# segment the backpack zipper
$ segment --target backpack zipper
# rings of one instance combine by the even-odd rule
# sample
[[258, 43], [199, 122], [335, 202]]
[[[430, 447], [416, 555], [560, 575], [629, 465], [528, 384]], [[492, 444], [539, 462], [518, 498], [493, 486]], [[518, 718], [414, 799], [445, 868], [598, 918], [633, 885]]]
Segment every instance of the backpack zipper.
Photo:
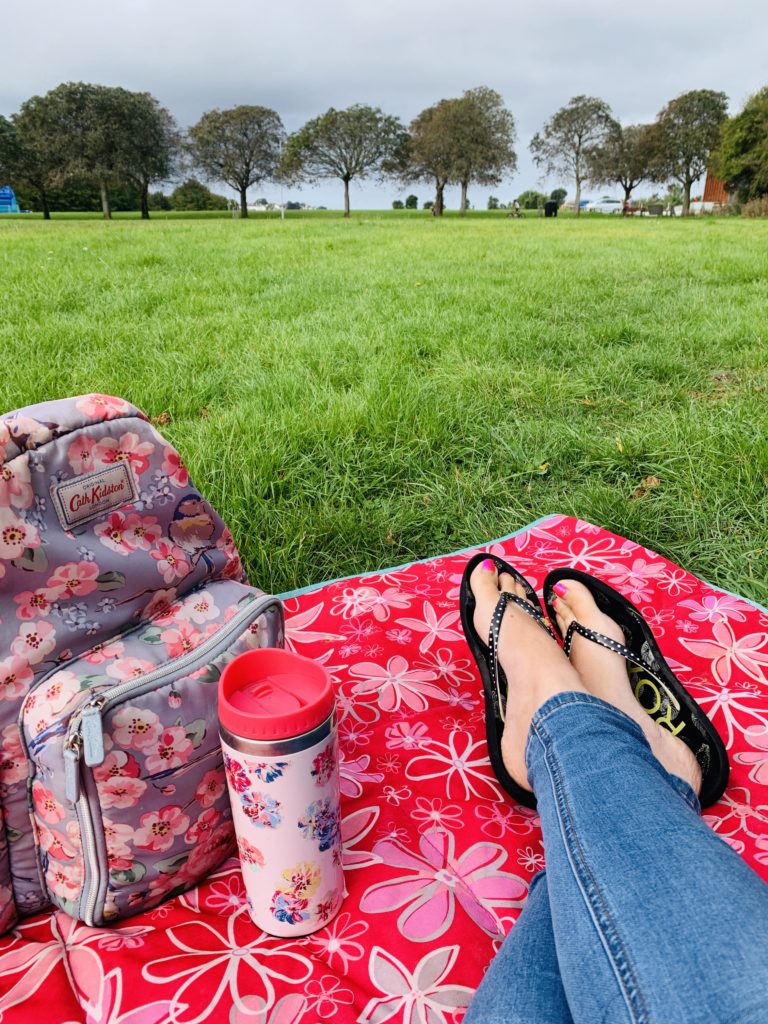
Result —
[[86, 701], [70, 719], [67, 738], [64, 744], [65, 794], [74, 806], [79, 826], [84, 857], [88, 870], [83, 879], [83, 886], [79, 904], [80, 916], [87, 925], [94, 926], [94, 916], [102, 879], [108, 871], [107, 858], [100, 855], [88, 796], [80, 791], [80, 764], [83, 754], [86, 766], [95, 767], [104, 761], [102, 714], [127, 696], [137, 696], [152, 689], [165, 677], [174, 677], [200, 662], [204, 664], [219, 653], [219, 648], [224, 650], [233, 633], [258, 617], [272, 605], [280, 608], [280, 600], [268, 595], [250, 602], [221, 629], [192, 651], [141, 676], [111, 688], [108, 694], [101, 694]]
[[238, 631], [247, 622], [255, 620], [271, 605], [279, 605], [279, 600], [269, 595], [248, 603], [223, 627], [197, 647], [187, 653], [148, 672], [110, 688], [108, 692], [98, 694], [84, 702], [70, 718], [64, 745], [65, 767], [65, 793], [73, 804], [79, 799], [79, 762], [83, 754], [86, 766], [95, 767], [102, 763], [105, 757], [102, 724], [102, 715], [127, 696], [138, 696], [150, 690], [166, 677], [175, 676], [200, 662], [204, 664], [217, 652], [219, 647], [225, 648], [232, 634]]

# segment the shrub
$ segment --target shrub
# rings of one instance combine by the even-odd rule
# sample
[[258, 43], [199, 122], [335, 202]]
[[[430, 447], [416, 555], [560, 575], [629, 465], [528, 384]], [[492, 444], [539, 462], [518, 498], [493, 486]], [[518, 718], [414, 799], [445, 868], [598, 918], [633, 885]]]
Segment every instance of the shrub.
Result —
[[171, 206], [175, 210], [184, 211], [215, 210], [219, 209], [224, 210], [228, 208], [227, 199], [212, 192], [200, 182], [195, 179], [189, 179], [174, 190], [170, 197]]
[[763, 196], [752, 200], [743, 205], [742, 210], [743, 215], [749, 217], [768, 217], [768, 196]]
[[526, 190], [518, 196], [518, 201], [523, 209], [532, 210], [542, 208], [548, 197], [544, 194], [533, 190]]

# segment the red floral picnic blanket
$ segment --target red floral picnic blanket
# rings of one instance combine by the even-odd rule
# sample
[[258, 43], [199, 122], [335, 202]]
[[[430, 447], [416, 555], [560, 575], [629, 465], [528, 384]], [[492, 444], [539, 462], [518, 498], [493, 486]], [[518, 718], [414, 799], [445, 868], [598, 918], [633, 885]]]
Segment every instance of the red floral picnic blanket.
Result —
[[[338, 1024], [457, 1024], [487, 965], [521, 910], [531, 878], [544, 862], [538, 816], [512, 802], [499, 788], [488, 762], [479, 678], [460, 630], [457, 593], [468, 551], [362, 577], [330, 583], [286, 601], [288, 644], [327, 666], [336, 684], [339, 715], [347, 897], [340, 913], [326, 928], [302, 940], [273, 939], [257, 930], [248, 919], [238, 861], [232, 860], [196, 890], [112, 929], [91, 929], [58, 912], [27, 919], [0, 942], [0, 1020], [100, 1024], [311, 1024], [331, 1018]], [[650, 622], [666, 659], [714, 721], [728, 747], [732, 768], [730, 788], [705, 819], [765, 879], [768, 871], [768, 614], [745, 600], [712, 588], [648, 549], [580, 520], [555, 514], [485, 548], [510, 560], [540, 591], [547, 570], [564, 565], [589, 571], [628, 595]]]

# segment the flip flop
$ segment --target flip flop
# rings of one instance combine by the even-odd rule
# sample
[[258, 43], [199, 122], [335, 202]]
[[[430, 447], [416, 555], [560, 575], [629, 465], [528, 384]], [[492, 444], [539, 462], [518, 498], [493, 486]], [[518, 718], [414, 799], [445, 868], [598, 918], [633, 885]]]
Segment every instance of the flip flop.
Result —
[[[501, 754], [501, 741], [505, 718], [507, 691], [507, 680], [498, 662], [498, 644], [501, 622], [508, 603], [514, 603], [538, 622], [555, 641], [554, 633], [545, 619], [543, 610], [534, 590], [521, 574], [501, 558], [485, 553], [479, 553], [471, 558], [465, 568], [460, 587], [460, 611], [462, 627], [470, 650], [478, 667], [483, 685], [485, 705], [485, 719], [489, 756], [494, 773], [504, 789], [516, 802], [530, 808], [537, 807], [534, 794], [520, 786], [507, 772]], [[523, 586], [533, 605], [514, 594], [501, 592], [491, 620], [488, 642], [483, 641], [475, 628], [473, 619], [476, 603], [470, 584], [470, 577], [476, 566], [487, 559], [494, 563], [499, 573], [507, 573]]]
[[[578, 634], [623, 656], [628, 663], [629, 680], [638, 703], [652, 718], [686, 743], [695, 755], [702, 772], [702, 786], [699, 799], [702, 808], [715, 803], [722, 795], [728, 782], [729, 768], [727, 753], [721, 738], [705, 713], [674, 674], [664, 659], [649, 625], [635, 606], [625, 597], [607, 584], [581, 571], [561, 567], [547, 574], [544, 586], [546, 609], [552, 624], [563, 641], [565, 654], [569, 657], [574, 635]], [[589, 590], [598, 608], [616, 622], [624, 633], [625, 643], [621, 644], [575, 621], [571, 622], [563, 638], [557, 623], [553, 603], [557, 595], [552, 591], [556, 582], [579, 581]]]

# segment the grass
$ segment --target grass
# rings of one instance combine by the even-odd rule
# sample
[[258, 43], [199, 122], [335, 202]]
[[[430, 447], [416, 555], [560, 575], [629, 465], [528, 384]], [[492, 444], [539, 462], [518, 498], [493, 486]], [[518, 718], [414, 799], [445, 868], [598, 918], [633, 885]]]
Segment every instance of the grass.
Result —
[[54, 220], [0, 219], [0, 339], [7, 369], [0, 382], [0, 407], [10, 409], [45, 399], [96, 390], [124, 395], [152, 416], [171, 413], [163, 432], [181, 449], [197, 484], [229, 521], [254, 582], [274, 592], [444, 552], [505, 534], [550, 511], [572, 513], [631, 537], [723, 587], [768, 601], [768, 365], [768, 222], [739, 220], [508, 219], [496, 216], [438, 219], [405, 215], [358, 214], [350, 220], [310, 215], [273, 219]]

